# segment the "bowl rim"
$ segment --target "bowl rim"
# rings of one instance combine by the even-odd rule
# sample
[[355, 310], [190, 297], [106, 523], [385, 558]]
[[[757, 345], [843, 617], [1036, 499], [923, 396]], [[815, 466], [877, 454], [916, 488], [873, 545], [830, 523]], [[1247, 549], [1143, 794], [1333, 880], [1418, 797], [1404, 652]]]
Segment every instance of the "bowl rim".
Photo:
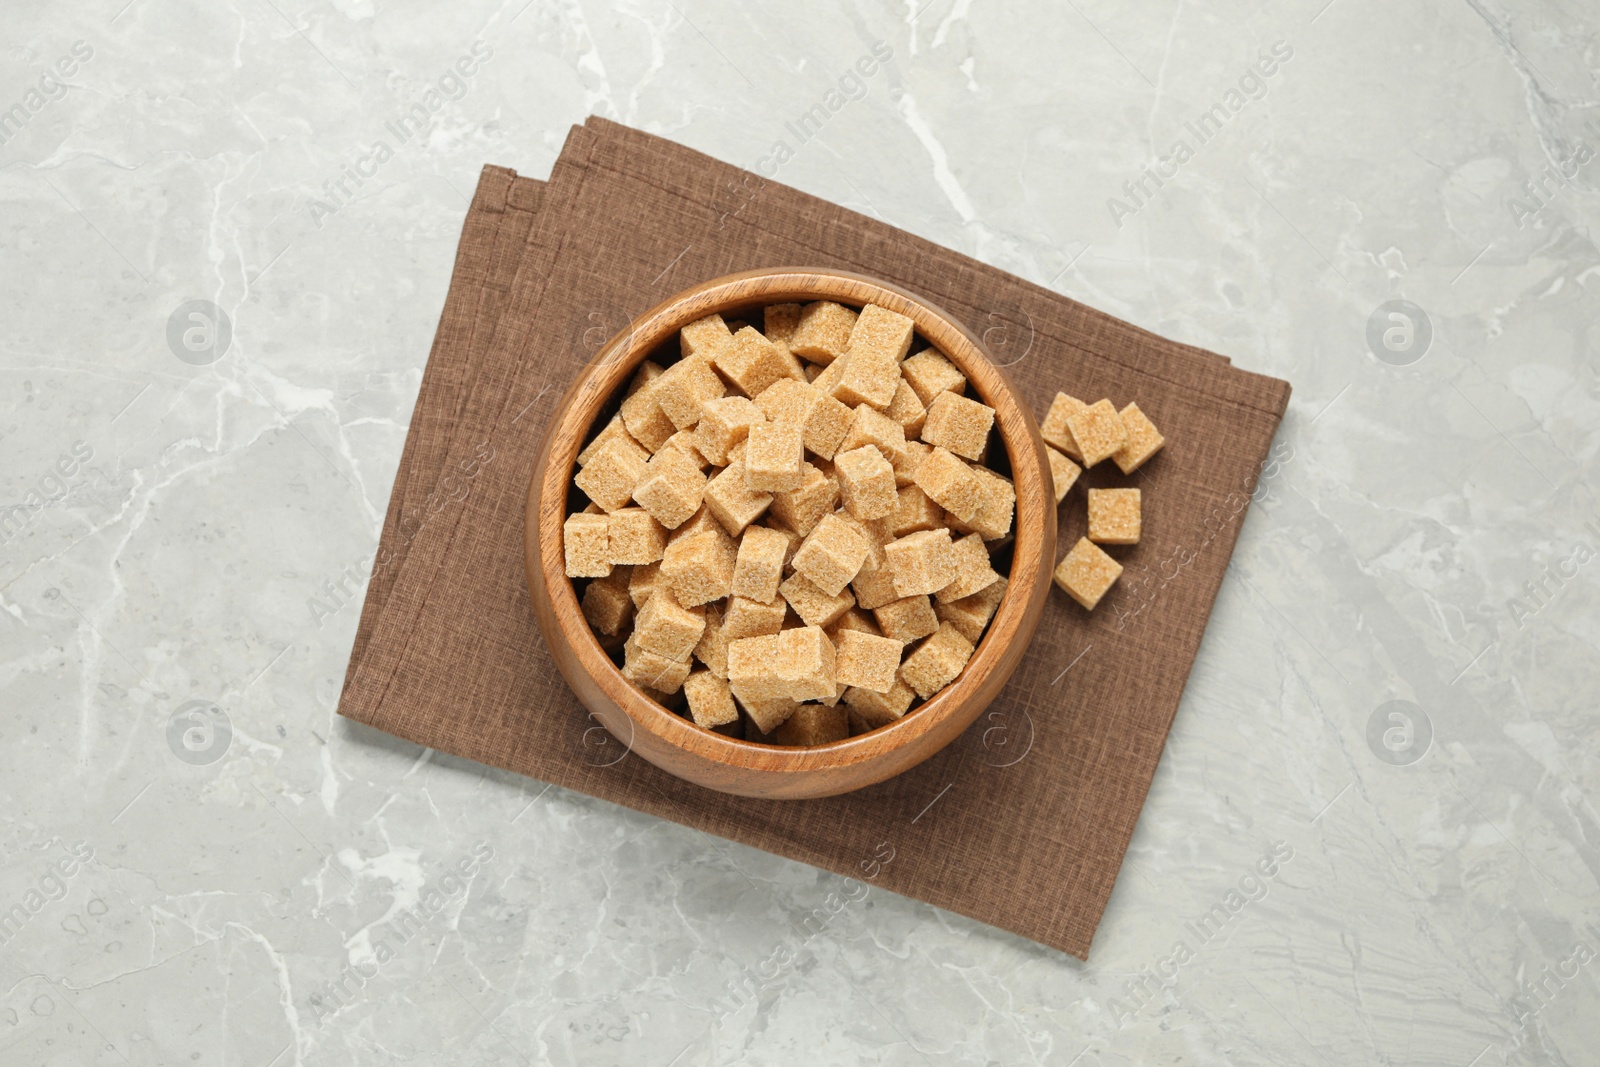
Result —
[[[1044, 541], [1055, 509], [1040, 508], [1045, 520], [1023, 528], [1023, 493], [1048, 494], [1044, 473], [1048, 468], [1036, 421], [1013, 382], [970, 329], [936, 304], [886, 281], [835, 268], [790, 266], [746, 271], [717, 277], [675, 293], [632, 321], [606, 343], [580, 371], [546, 426], [528, 489], [524, 543], [530, 595], [536, 584], [571, 617], [583, 618], [573, 580], [566, 575], [560, 539], [577, 456], [587, 439], [595, 417], [578, 415], [599, 410], [625, 384], [635, 368], [682, 327], [706, 315], [754, 305], [831, 299], [848, 304], [874, 303], [912, 318], [918, 333], [961, 370], [981, 399], [995, 410], [999, 438], [1009, 457], [1017, 500], [1013, 520], [1013, 561], [1005, 595], [960, 676], [943, 690], [893, 722], [870, 732], [817, 746], [777, 746], [735, 738], [706, 729], [656, 702], [624, 677], [587, 624], [571, 649], [587, 676], [628, 718], [630, 731], [645, 730], [671, 747], [733, 769], [780, 776], [836, 771], [884, 758], [968, 711], [964, 706], [1003, 664], [1007, 681], [1020, 660], [1020, 654], [993, 639], [1004, 631], [1024, 647], [1036, 630], [1050, 580], [1033, 589], [1019, 589], [1017, 561], [1054, 552]], [[965, 730], [987, 705], [985, 701], [939, 745], [920, 756], [926, 759]], [[557, 439], [567, 442], [562, 454], [547, 452]], [[980, 389], [974, 377], [988, 377], [994, 389]], [[635, 750], [634, 738], [618, 738], [628, 750]], [[910, 768], [910, 764], [890, 770], [884, 778]], [[764, 283], [758, 294], [750, 291], [751, 282]]]

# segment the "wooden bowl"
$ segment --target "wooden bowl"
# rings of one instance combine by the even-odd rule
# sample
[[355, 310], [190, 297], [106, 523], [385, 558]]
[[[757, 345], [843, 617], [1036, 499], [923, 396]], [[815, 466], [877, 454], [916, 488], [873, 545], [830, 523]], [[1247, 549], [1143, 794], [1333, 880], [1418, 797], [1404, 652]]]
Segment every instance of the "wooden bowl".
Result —
[[[1052, 481], [1036, 421], [977, 337], [938, 308], [898, 288], [859, 275], [824, 269], [784, 268], [731, 275], [700, 284], [658, 305], [609, 342], [580, 374], [548, 426], [532, 476], [526, 507], [525, 550], [527, 576], [539, 627], [561, 673], [580, 700], [625, 747], [672, 774], [710, 789], [747, 796], [790, 799], [832, 796], [882, 781], [932, 756], [974, 722], [1011, 677], [1036, 630], [1052, 577], [1056, 524]], [[607, 417], [638, 364], [673, 339], [681, 327], [708, 314], [733, 312], [775, 303], [821, 299], [854, 306], [874, 303], [912, 318], [918, 334], [947, 356], [968, 378], [968, 392], [992, 407], [1016, 488], [1014, 543], [1007, 593], [965, 670], [951, 685], [895, 722], [866, 734], [817, 747], [777, 747], [728, 737], [701, 728], [651, 699], [624, 678], [585, 620], [572, 581], [565, 574], [562, 536], [577, 455], [604, 413]]]

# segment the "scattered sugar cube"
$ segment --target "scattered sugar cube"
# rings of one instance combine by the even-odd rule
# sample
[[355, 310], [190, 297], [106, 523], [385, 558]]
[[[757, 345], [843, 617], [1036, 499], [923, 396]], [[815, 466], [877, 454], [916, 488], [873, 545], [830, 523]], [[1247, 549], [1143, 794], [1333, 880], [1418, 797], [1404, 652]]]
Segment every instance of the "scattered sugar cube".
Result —
[[728, 657], [729, 683], [733, 694], [748, 706], [751, 702], [765, 704], [786, 699], [796, 699], [789, 694], [790, 686], [778, 673], [778, 664], [781, 654], [781, 633], [731, 640], [728, 645]]
[[649, 515], [667, 529], [674, 530], [692, 518], [701, 507], [707, 479], [700, 467], [681, 450], [665, 447], [650, 459], [643, 477], [634, 489], [633, 497]]
[[633, 617], [634, 605], [629, 594], [629, 580], [631, 576], [627, 568], [614, 568], [612, 575], [590, 581], [585, 589], [581, 602], [582, 613], [592, 628], [605, 635], [616, 637]]
[[1086, 609], [1093, 610], [1122, 572], [1123, 567], [1086, 537], [1081, 539], [1058, 565], [1054, 573], [1055, 583]]
[[829, 514], [823, 518], [803, 541], [791, 562], [794, 570], [808, 579], [829, 596], [837, 596], [858, 574], [870, 551], [869, 542], [864, 536], [836, 514]]
[[661, 563], [661, 580], [684, 607], [695, 607], [727, 596], [731, 593], [732, 579], [736, 556], [736, 542], [720, 530], [709, 530], [669, 543]]
[[930, 405], [939, 393], [947, 391], [957, 394], [963, 394], [966, 386], [966, 378], [944, 355], [930, 348], [909, 357], [901, 365], [902, 375], [924, 406]]
[[706, 670], [690, 673], [682, 685], [692, 721], [703, 729], [711, 729], [738, 721], [738, 712], [727, 681]]
[[944, 588], [957, 576], [957, 562], [948, 528], [916, 532], [891, 542], [884, 547], [892, 567], [895, 588], [900, 598], [933, 593]]
[[834, 631], [835, 653], [835, 678], [839, 683], [887, 694], [893, 686], [900, 663], [903, 646], [900, 641], [851, 629]]
[[670, 694], [678, 691], [688, 676], [692, 665], [690, 660], [677, 661], [640, 647], [635, 636], [629, 636], [624, 645], [625, 661], [621, 672], [625, 678], [637, 685]]
[[816, 301], [801, 308], [794, 332], [788, 340], [790, 351], [812, 363], [824, 366], [831, 364], [845, 353], [849, 346], [851, 334], [858, 317], [855, 311], [830, 301]]
[[882, 636], [877, 624], [859, 608], [859, 606], [847, 610], [827, 631], [834, 640], [837, 648], [838, 642], [837, 636], [841, 631], [850, 630], [876, 636]]
[[970, 522], [971, 528], [981, 534], [985, 540], [992, 541], [1006, 536], [1012, 528], [1016, 498], [1014, 485], [1009, 479], [985, 467], [976, 466], [970, 468], [980, 487], [980, 505], [978, 513]]
[[667, 541], [669, 545], [683, 538], [709, 530], [722, 530], [721, 525], [703, 503], [690, 519], [678, 527], [668, 532]]
[[845, 369], [845, 358], [841, 356], [824, 367], [813, 377], [809, 377], [809, 381], [820, 391], [826, 395], [832, 397]]
[[786, 491], [798, 488], [803, 478], [804, 452], [803, 429], [800, 425], [774, 423], [769, 421], [751, 426], [743, 458], [745, 466], [747, 483], [750, 489], [762, 492]]
[[929, 597], [925, 595], [917, 595], [893, 601], [873, 610], [873, 614], [884, 636], [897, 640], [904, 644], [936, 632], [939, 625]]
[[1141, 489], [1134, 488], [1092, 489], [1088, 489], [1088, 539], [1100, 544], [1130, 545], [1139, 543], [1141, 532]]
[[715, 355], [715, 365], [727, 379], [747, 397], [757, 396], [781, 377], [789, 377], [804, 381], [804, 374], [798, 362], [790, 352], [775, 345], [753, 327], [745, 327], [733, 335], [732, 341]]
[[[850, 335], [848, 353], [872, 357], [876, 361], [897, 364], [906, 357], [914, 335], [914, 322], [909, 317], [869, 303], [862, 310], [855, 322]], [[890, 398], [886, 397], [882, 403], [874, 406], [886, 407]], [[899, 378], [897, 369], [895, 379]]]
[[853, 581], [851, 587], [859, 607], [865, 610], [871, 610], [889, 603], [899, 598], [894, 583], [893, 565], [886, 560], [885, 564], [872, 571], [859, 574]]
[[799, 322], [801, 313], [801, 305], [797, 303], [767, 305], [763, 310], [763, 332], [772, 343], [788, 345], [792, 339]]
[[890, 514], [888, 530], [894, 539], [910, 533], [935, 529], [941, 524], [943, 510], [919, 487], [913, 484], [898, 489], [895, 510]]
[[626, 428], [631, 436], [652, 453], [658, 450], [678, 428], [660, 407], [656, 388], [661, 376], [661, 371], [646, 381], [622, 402], [620, 412]]
[[836, 595], [830, 595], [802, 574], [795, 573], [780, 583], [779, 592], [782, 597], [807, 626], [829, 627], [856, 603], [849, 590], [843, 590]]
[[901, 426], [904, 434], [909, 439], [918, 438], [925, 425], [927, 410], [911, 386], [903, 378], [896, 387], [896, 391], [885, 414]]
[[746, 439], [751, 427], [765, 421], [766, 417], [757, 405], [747, 397], [727, 396], [702, 402], [702, 414], [695, 428], [695, 442], [702, 455], [714, 465], [723, 466], [728, 463], [730, 449]]
[[656, 590], [662, 586], [660, 575], [660, 562], [634, 567], [628, 581], [628, 592], [635, 608], [641, 608]]
[[868, 520], [881, 518], [892, 513], [899, 501], [893, 468], [877, 447], [866, 445], [837, 455], [835, 459], [835, 468], [844, 505], [856, 519]]
[[854, 410], [851, 423], [839, 445], [839, 452], [851, 451], [867, 445], [874, 445], [891, 464], [896, 466], [904, 464], [907, 451], [907, 441], [900, 425], [867, 404], [860, 404]]
[[982, 590], [967, 597], [947, 603], [935, 603], [934, 608], [937, 619], [942, 623], [949, 623], [971, 642], [976, 645], [1001, 602], [1009, 581], [1003, 577]]
[[858, 732], [866, 732], [889, 724], [902, 717], [909, 708], [916, 694], [899, 678], [897, 673], [896, 681], [887, 693], [879, 693], [859, 688], [848, 688], [842, 698], [852, 721], [852, 725], [860, 728]]
[[732, 341], [732, 333], [720, 314], [714, 313], [685, 326], [679, 331], [680, 349], [683, 357], [700, 356], [714, 359], [717, 353]]
[[1046, 450], [1050, 465], [1056, 503], [1060, 504], [1082, 473], [1082, 468], [1054, 447], [1047, 446]]
[[730, 643], [743, 638], [776, 634], [782, 629], [788, 610], [787, 601], [776, 599], [770, 603], [764, 603], [735, 595], [730, 600], [723, 619], [723, 637]]
[[974, 646], [957, 629], [945, 622], [915, 651], [907, 657], [901, 669], [901, 678], [920, 697], [926, 700], [952, 682], [962, 671], [973, 654]]
[[922, 463], [932, 452], [932, 446], [921, 441], [908, 439], [906, 443], [906, 452], [902, 463], [896, 467], [896, 476], [897, 486], [902, 488], [915, 484], [916, 472]]
[[645, 474], [647, 458], [638, 446], [630, 441], [614, 439], [590, 456], [589, 462], [580, 469], [572, 481], [595, 503], [607, 511], [613, 511], [630, 505], [634, 489]]
[[775, 667], [778, 676], [788, 687], [787, 696], [796, 700], [837, 699], [835, 678], [836, 656], [832, 642], [819, 626], [809, 625], [804, 627], [780, 631], [776, 638], [778, 651]]
[[935, 593], [935, 599], [941, 603], [953, 602], [977, 593], [1000, 579], [1000, 575], [993, 569], [988, 551], [981, 533], [974, 532], [954, 542], [951, 550], [955, 565], [955, 577], [946, 585]]
[[831, 513], [839, 498], [840, 490], [837, 480], [825, 474], [816, 466], [806, 462], [802, 472], [802, 480], [799, 488], [773, 495], [771, 506], [773, 516], [802, 537], [809, 534], [824, 516]]
[[662, 450], [676, 449], [703, 471], [711, 464], [701, 451], [697, 443], [696, 428], [679, 430], [663, 444]]
[[1083, 457], [1067, 421], [1070, 417], [1087, 409], [1088, 405], [1082, 401], [1063, 392], [1058, 391], [1040, 427], [1041, 435], [1046, 442], [1074, 460], [1081, 462]]
[[625, 397], [631, 397], [640, 391], [655, 378], [664, 373], [664, 368], [653, 361], [647, 360], [639, 365], [631, 379], [625, 391]]
[[683, 608], [670, 590], [662, 590], [650, 598], [637, 614], [633, 636], [640, 647], [673, 660], [688, 660], [702, 637], [706, 625], [704, 608]]
[[608, 558], [609, 536], [609, 522], [604, 514], [574, 513], [564, 521], [563, 540], [566, 574], [570, 577], [605, 577], [611, 573], [612, 565]]
[[969, 465], [942, 447], [935, 447], [916, 469], [915, 482], [926, 494], [943, 508], [955, 515], [964, 523], [971, 524], [979, 514], [984, 504], [983, 487]]
[[1135, 403], [1130, 403], [1119, 413], [1126, 435], [1126, 442], [1112, 457], [1123, 474], [1131, 474], [1157, 453], [1164, 446], [1165, 440], [1152, 422]]
[[665, 546], [665, 529], [644, 508], [622, 508], [610, 514], [608, 529], [608, 558], [612, 564], [647, 564], [661, 559]]
[[769, 604], [776, 597], [791, 539], [784, 533], [761, 526], [751, 525], [744, 530], [738, 549], [732, 588], [733, 595]]
[[619, 413], [612, 418], [595, 438], [587, 444], [577, 457], [577, 462], [580, 467], [588, 463], [593, 455], [612, 440], [622, 440], [632, 444], [642, 460], [648, 458], [649, 453], [629, 435]]
[[973, 461], [981, 460], [995, 416], [993, 408], [947, 391], [937, 395], [927, 409], [926, 420], [920, 437], [923, 441], [936, 447], [943, 447], [954, 454]]
[[789, 746], [817, 746], [845, 739], [850, 736], [847, 712], [843, 707], [812, 705], [801, 705], [776, 728], [775, 735], [779, 744]]
[[787, 698], [759, 701], [748, 700], [741, 697], [739, 702], [750, 719], [750, 724], [760, 735], [752, 738], [747, 731], [747, 739], [774, 745], [779, 743], [773, 733], [802, 705], [797, 701]]
[[719, 398], [726, 394], [726, 388], [714, 370], [710, 358], [706, 356], [690, 356], [667, 368], [654, 384], [656, 403], [679, 431], [694, 427], [700, 419], [703, 401]]
[[899, 364], [894, 360], [873, 350], [865, 351], [852, 351], [838, 364], [842, 367], [837, 380], [826, 392], [850, 407], [867, 404], [881, 412], [889, 407], [901, 378]]
[[852, 410], [832, 397], [826, 395], [809, 383], [784, 378], [774, 383], [755, 399], [770, 423], [803, 427], [805, 448], [825, 459], [832, 459], [854, 417]]
[[1119, 414], [1109, 400], [1103, 399], [1067, 417], [1067, 425], [1080, 452], [1082, 465], [1087, 469], [1113, 455], [1127, 443], [1127, 435]]
[[693, 651], [693, 656], [701, 662], [711, 674], [724, 680], [727, 676], [727, 638], [724, 625], [724, 617], [716, 603], [705, 605], [705, 626], [700, 639]]
[[745, 463], [742, 458], [735, 458], [705, 486], [704, 495], [706, 506], [730, 535], [737, 537], [768, 508], [774, 499], [771, 493], [753, 489], [749, 486]]

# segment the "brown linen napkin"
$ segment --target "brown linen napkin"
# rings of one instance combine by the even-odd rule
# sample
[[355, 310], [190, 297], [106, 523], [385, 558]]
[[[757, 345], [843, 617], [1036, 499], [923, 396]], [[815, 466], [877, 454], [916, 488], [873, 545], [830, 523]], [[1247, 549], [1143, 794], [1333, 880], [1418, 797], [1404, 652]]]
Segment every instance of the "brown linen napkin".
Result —
[[[533, 776], [900, 892], [1084, 957], [1116, 877], [1221, 581], [1255, 477], [1288, 399], [1287, 383], [1237, 370], [1218, 356], [1168, 341], [916, 237], [643, 133], [593, 119], [573, 131], [547, 185], [492, 341], [479, 359], [466, 353], [468, 392], [424, 385], [416, 417], [427, 419], [400, 480], [413, 498], [430, 480], [425, 459], [443, 453], [443, 504], [409, 533], [396, 576], [369, 589], [370, 634], [350, 674], [340, 713], [415, 742]], [[567, 385], [592, 352], [597, 323], [614, 323], [698, 281], [739, 270], [776, 265], [828, 265], [874, 275], [921, 294], [985, 334], [1035, 412], [1042, 412], [1058, 387], [1087, 398], [1136, 399], [1168, 436], [1168, 447], [1134, 482], [1147, 490], [1144, 543], [1120, 553], [1128, 572], [1093, 615], [1054, 592], [1027, 658], [989, 714], [943, 753], [890, 781], [850, 795], [814, 801], [764, 802], [712, 793], [667, 775], [611, 743], [597, 746], [594, 725], [556, 673], [534, 624], [522, 568], [522, 506], [540, 433]], [[1082, 489], [1076, 489], [1061, 511], [1061, 555], [1084, 531]], [[1096, 468], [1087, 484], [1120, 484], [1120, 476]], [[462, 242], [487, 240], [469, 216]], [[457, 410], [448, 449], [435, 440]]]

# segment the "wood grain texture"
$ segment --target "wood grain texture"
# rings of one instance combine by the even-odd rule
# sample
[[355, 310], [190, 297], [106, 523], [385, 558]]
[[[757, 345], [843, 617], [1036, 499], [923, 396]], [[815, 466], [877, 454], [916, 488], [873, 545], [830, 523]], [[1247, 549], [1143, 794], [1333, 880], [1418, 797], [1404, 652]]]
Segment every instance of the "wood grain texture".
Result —
[[[847, 272], [807, 268], [779, 268], [725, 276], [688, 289], [644, 314], [603, 348], [570, 388], [543, 439], [528, 490], [524, 546], [527, 576], [538, 625], [560, 671], [581, 701], [622, 744], [669, 773], [712, 789], [773, 800], [834, 796], [880, 782], [930, 757], [964, 731], [997, 696], [1015, 670], [1037, 628], [1051, 581], [1057, 522], [1048, 464], [1036, 422], [1004, 372], [991, 361], [978, 338], [936, 307], [898, 288]], [[864, 735], [814, 748], [771, 747], [706, 731], [648, 698], [623, 677], [585, 621], [572, 582], [565, 574], [561, 535], [576, 458], [600, 410], [626, 383], [637, 365], [684, 325], [706, 315], [754, 305], [821, 299], [859, 306], [870, 302], [911, 317], [918, 331], [967, 375], [970, 390], [995, 410], [995, 424], [1010, 461], [1016, 492], [1015, 539], [1008, 591], [968, 665], [955, 682], [897, 722]]]

